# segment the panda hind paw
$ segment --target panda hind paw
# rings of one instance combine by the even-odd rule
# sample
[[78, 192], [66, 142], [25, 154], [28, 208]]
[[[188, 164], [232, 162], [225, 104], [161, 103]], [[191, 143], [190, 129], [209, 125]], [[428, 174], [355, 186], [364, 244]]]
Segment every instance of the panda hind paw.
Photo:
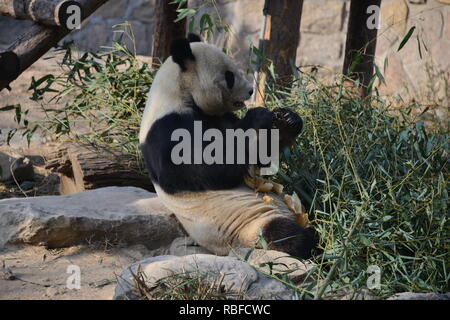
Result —
[[268, 249], [280, 251], [287, 253], [292, 256], [304, 259], [311, 258], [312, 252], [316, 245], [316, 241], [312, 233], [299, 225], [293, 220], [285, 218], [275, 218], [265, 225], [263, 229], [262, 236], [268, 244]]

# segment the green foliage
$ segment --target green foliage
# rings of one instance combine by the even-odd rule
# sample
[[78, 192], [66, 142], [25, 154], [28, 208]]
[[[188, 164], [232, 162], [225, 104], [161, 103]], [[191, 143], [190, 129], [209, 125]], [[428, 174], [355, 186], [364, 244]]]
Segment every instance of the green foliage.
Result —
[[[20, 103], [15, 105], [10, 105], [0, 108], [0, 112], [4, 112], [14, 110], [15, 117], [14, 118], [15, 122], [23, 126], [22, 137], [26, 138], [29, 145], [33, 135], [39, 126], [35, 124], [36, 125], [30, 125], [29, 121], [27, 117], [29, 111], [27, 110], [23, 111]], [[8, 131], [7, 138], [7, 142], [8, 146], [15, 133], [16, 134], [19, 129], [15, 128]]]
[[[414, 25], [413, 27], [411, 27], [405, 36], [402, 40], [397, 51], [400, 51], [409, 40], [413, 33], [416, 28]], [[420, 47], [419, 45], [419, 49], [420, 51]]]
[[320, 266], [316, 275], [317, 279], [328, 279], [315, 295], [335, 295], [344, 290], [352, 292], [366, 287], [367, 276], [366, 272], [368, 265], [377, 265], [382, 269], [381, 289], [374, 292], [382, 297], [400, 291], [449, 291], [450, 267], [450, 232], [448, 200], [449, 156], [450, 147], [448, 129], [437, 128], [426, 128], [422, 121], [413, 121], [408, 105], [396, 113], [385, 105], [384, 101], [375, 97], [361, 98], [345, 91], [339, 83], [334, 87], [325, 87], [312, 78], [305, 74], [294, 90], [283, 92], [284, 98], [269, 98], [271, 107], [289, 107], [300, 113], [305, 121], [305, 128], [296, 145], [283, 153], [284, 166], [279, 175], [280, 181], [286, 185], [290, 191], [295, 191], [309, 208], [310, 217], [315, 219], [313, 225], [320, 238], [320, 246], [324, 253], [315, 259]]
[[[230, 27], [223, 22], [218, 10], [216, 0], [211, 0], [205, 1], [198, 7], [184, 7], [188, 1], [185, 0], [175, 0], [170, 3], [177, 5], [177, 17], [174, 22], [180, 22], [180, 21], [188, 23], [188, 32], [198, 32], [206, 40], [210, 39], [214, 32], [218, 32], [219, 33], [223, 32], [227, 33], [230, 31]], [[208, 13], [204, 13], [198, 18], [198, 14], [201, 8], [206, 8], [211, 9], [215, 12], [212, 14]]]

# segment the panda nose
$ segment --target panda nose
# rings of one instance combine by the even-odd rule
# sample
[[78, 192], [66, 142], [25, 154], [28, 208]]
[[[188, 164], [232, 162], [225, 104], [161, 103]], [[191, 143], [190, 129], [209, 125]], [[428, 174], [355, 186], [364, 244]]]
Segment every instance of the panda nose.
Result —
[[249, 94], [251, 97], [253, 93], [253, 89], [252, 88], [249, 92]]

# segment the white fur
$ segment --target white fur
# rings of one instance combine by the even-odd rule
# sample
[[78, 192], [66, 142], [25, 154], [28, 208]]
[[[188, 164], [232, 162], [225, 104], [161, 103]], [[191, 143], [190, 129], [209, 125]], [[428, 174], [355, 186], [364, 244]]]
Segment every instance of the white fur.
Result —
[[[235, 110], [235, 103], [244, 101], [250, 98], [251, 83], [242, 75], [231, 58], [215, 47], [206, 43], [197, 42], [189, 44], [195, 57], [195, 62], [187, 61], [187, 71], [182, 72], [179, 66], [169, 57], [160, 68], [155, 77], [148, 95], [146, 106], [143, 115], [139, 136], [140, 144], [144, 142], [148, 132], [155, 121], [170, 113], [185, 113], [192, 112], [191, 108], [185, 105], [192, 99], [206, 114], [218, 115]], [[232, 90], [227, 89], [224, 75], [226, 71], [232, 71], [235, 76], [235, 83]]]
[[144, 142], [148, 132], [155, 121], [170, 113], [180, 113], [189, 112], [190, 110], [184, 106], [181, 90], [179, 83], [180, 69], [170, 56], [160, 68], [156, 74], [151, 87], [147, 95], [147, 100], [141, 123], [139, 135], [139, 141], [141, 144]]
[[156, 191], [160, 199], [168, 209], [174, 213], [185, 229], [196, 242], [211, 251], [219, 255], [227, 255], [232, 247], [251, 247], [255, 246], [259, 231], [269, 222], [278, 217], [285, 217], [295, 221], [295, 216], [288, 208], [280, 197], [272, 194], [273, 202], [267, 203], [262, 200], [263, 193], [256, 194], [249, 188], [245, 186], [229, 190], [198, 192], [187, 192], [172, 194], [165, 193], [159, 186], [155, 185]]

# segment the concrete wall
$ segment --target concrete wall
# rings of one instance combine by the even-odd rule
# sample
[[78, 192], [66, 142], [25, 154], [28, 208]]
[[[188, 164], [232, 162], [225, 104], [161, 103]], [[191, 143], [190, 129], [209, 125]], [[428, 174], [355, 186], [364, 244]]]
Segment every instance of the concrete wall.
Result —
[[[387, 85], [381, 85], [379, 89], [382, 94], [399, 94], [405, 99], [425, 97], [435, 90], [433, 98], [445, 99], [444, 85], [449, 82], [450, 66], [450, 0], [383, 0], [381, 22], [376, 57], [377, 63], [382, 70], [386, 57], [389, 63], [385, 73]], [[328, 76], [341, 71], [342, 65], [350, 0], [305, 0], [301, 25], [301, 39], [297, 54], [297, 66], [319, 65], [322, 73]], [[97, 50], [103, 45], [109, 45], [115, 36], [112, 30], [112, 26], [126, 21], [130, 22], [137, 40], [136, 49], [138, 54], [147, 55], [151, 52], [152, 32], [155, 21], [153, 6], [154, 0], [110, 0], [86, 21], [80, 30], [72, 33], [65, 40], [73, 40], [81, 50]], [[257, 46], [262, 18], [263, 0], [217, 0], [218, 8], [213, 8], [212, 1], [190, 0], [191, 6], [200, 6], [199, 16], [206, 11], [216, 18], [219, 11], [222, 23], [231, 27], [232, 33], [218, 33], [208, 41], [229, 48], [230, 52], [243, 67], [251, 67], [248, 51], [250, 42]], [[29, 26], [29, 22], [0, 17], [0, 50], [6, 47], [19, 34]], [[416, 26], [415, 34], [406, 46], [397, 53], [399, 43], [411, 26]], [[418, 36], [421, 43], [422, 58], [420, 58], [416, 36]]]

